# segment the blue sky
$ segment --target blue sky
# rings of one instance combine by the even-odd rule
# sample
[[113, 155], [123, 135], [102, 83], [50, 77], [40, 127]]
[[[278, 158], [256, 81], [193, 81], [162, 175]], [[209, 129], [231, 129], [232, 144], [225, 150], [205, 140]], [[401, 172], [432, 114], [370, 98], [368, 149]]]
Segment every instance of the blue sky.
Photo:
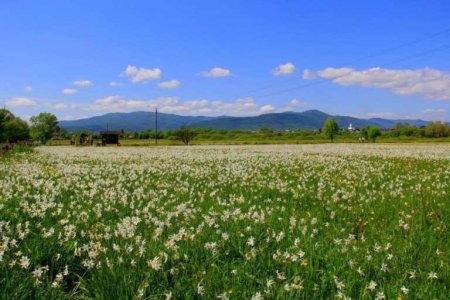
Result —
[[156, 106], [162, 111], [186, 115], [252, 115], [290, 110], [298, 111], [317, 109], [333, 114], [350, 115], [361, 117], [418, 118], [450, 121], [450, 1], [194, 1], [2, 1], [0, 13], [0, 104], [25, 118], [43, 111], [53, 112], [61, 119], [74, 119], [118, 111], [153, 110]]

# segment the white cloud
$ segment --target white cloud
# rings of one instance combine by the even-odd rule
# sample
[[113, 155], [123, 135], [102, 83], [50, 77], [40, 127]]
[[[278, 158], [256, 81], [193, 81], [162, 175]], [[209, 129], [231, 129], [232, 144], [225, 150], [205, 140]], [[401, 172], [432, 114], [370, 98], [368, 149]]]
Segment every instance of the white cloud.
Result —
[[396, 95], [418, 95], [431, 100], [450, 100], [450, 73], [429, 68], [418, 69], [414, 70], [404, 69], [394, 69], [374, 68], [358, 71], [351, 68], [327, 68], [314, 73], [319, 77], [329, 79], [335, 83], [346, 86], [353, 85], [386, 89], [393, 91]]
[[302, 78], [306, 80], [310, 79], [314, 79], [316, 76], [315, 72], [311, 71], [312, 70], [305, 69], [302, 74]]
[[185, 100], [184, 105], [190, 108], [203, 108], [209, 105], [209, 101], [205, 99], [202, 100], [194, 100], [186, 101]]
[[276, 110], [272, 105], [264, 105], [260, 106], [251, 98], [241, 98], [231, 102], [227, 102], [216, 100], [210, 101], [206, 99], [199, 99], [180, 102], [178, 97], [163, 97], [152, 99], [129, 99], [119, 96], [110, 96], [93, 101], [93, 103], [77, 107], [80, 111], [111, 112], [127, 112], [141, 110], [153, 110], [156, 108], [162, 112], [179, 114], [184, 115], [222, 115], [239, 116], [256, 115]]
[[293, 63], [287, 62], [289, 63], [281, 64], [272, 71], [272, 73], [274, 76], [287, 75], [294, 73], [296, 69], [295, 65]]
[[425, 109], [420, 113], [422, 113], [421, 118], [425, 120], [432, 121], [440, 120], [441, 121], [449, 120], [447, 115], [448, 109], [442, 108], [427, 108], [429, 109]]
[[290, 105], [294, 106], [294, 107], [299, 105], [300, 103], [301, 102], [297, 99], [292, 99], [290, 103]]
[[91, 81], [87, 80], [77, 80], [72, 83], [76, 86], [85, 87], [91, 86], [94, 84]]
[[226, 69], [218, 67], [215, 67], [210, 70], [201, 72], [200, 75], [204, 77], [227, 77], [231, 76], [231, 71], [228, 69]]
[[446, 118], [447, 109], [440, 108], [436, 109], [429, 108], [423, 110], [419, 112], [406, 113], [388, 112], [370, 112], [358, 115], [355, 117], [366, 118], [380, 118], [389, 119], [402, 120], [409, 119], [411, 120], [420, 119], [428, 121], [434, 121], [439, 120], [443, 121], [447, 119]]
[[109, 84], [110, 87], [113, 87], [122, 86], [123, 84], [119, 82], [113, 81], [112, 80]]
[[249, 98], [240, 98], [235, 100], [231, 102], [225, 102], [217, 100], [210, 102], [210, 109], [212, 110], [211, 115], [222, 115], [239, 116], [256, 115], [274, 110], [273, 106], [269, 105], [265, 105], [261, 106], [258, 105], [253, 98], [247, 97]]
[[397, 118], [398, 116], [396, 113], [392, 112], [368, 112], [370, 113], [366, 113], [365, 117], [372, 118], [383, 118], [390, 119]]
[[50, 106], [54, 109], [68, 109], [69, 107], [69, 105], [65, 103], [56, 103]]
[[24, 91], [28, 93], [32, 92], [33, 88], [32, 90], [32, 86], [25, 86], [24, 89]]
[[63, 89], [62, 92], [64, 94], [70, 95], [71, 94], [76, 94], [78, 91], [76, 89], [66, 88], [67, 89]]
[[446, 113], [447, 111], [447, 109], [439, 108], [441, 109], [426, 109], [422, 111], [423, 114], [427, 114], [442, 113]]
[[297, 108], [303, 109], [309, 107], [309, 103], [302, 101], [301, 101], [298, 99], [292, 99], [285, 107], [282, 111], [292, 111]]
[[49, 108], [55, 110], [65, 110], [69, 109], [73, 110], [79, 108], [79, 105], [72, 103], [67, 103], [59, 102], [53, 103], [47, 102], [43, 105], [47, 108]]
[[175, 88], [179, 86], [181, 84], [180, 81], [176, 80], [169, 80], [171, 81], [167, 81], [159, 83], [159, 87], [167, 89]]
[[131, 82], [135, 83], [144, 82], [148, 80], [152, 80], [161, 78], [162, 74], [161, 70], [158, 68], [148, 69], [135, 67], [137, 66], [128, 65], [125, 71], [124, 70], [124, 74], [130, 78]]
[[17, 98], [12, 98], [7, 100], [6, 103], [6, 105], [16, 107], [25, 107], [36, 106], [37, 104], [35, 101], [29, 98], [23, 97], [15, 97]]
[[262, 113], [267, 113], [275, 110], [275, 108], [271, 105], [265, 105], [263, 106], [258, 110]]
[[178, 103], [178, 97], [162, 97], [154, 99], [148, 100], [133, 100], [135, 99], [127, 100], [120, 96], [109, 96], [104, 98], [98, 99], [92, 104], [84, 108], [84, 110], [109, 111], [119, 111], [146, 110], [153, 109], [157, 107], [167, 106], [174, 105]]
[[60, 119], [66, 121], [81, 119], [81, 117], [77, 117], [72, 115], [65, 115]]

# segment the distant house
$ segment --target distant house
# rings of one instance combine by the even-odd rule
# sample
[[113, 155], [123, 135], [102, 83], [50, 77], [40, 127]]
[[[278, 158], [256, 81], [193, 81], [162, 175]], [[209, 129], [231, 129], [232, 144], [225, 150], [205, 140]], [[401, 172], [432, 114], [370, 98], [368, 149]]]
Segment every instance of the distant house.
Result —
[[110, 144], [119, 144], [120, 131], [102, 131], [100, 133], [103, 145]]

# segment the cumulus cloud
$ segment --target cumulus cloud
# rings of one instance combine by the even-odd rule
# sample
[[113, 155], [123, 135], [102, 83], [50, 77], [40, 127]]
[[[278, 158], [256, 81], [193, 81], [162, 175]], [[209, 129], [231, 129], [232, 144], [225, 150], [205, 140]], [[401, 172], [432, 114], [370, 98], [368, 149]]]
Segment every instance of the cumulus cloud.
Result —
[[114, 81], [111, 81], [109, 84], [110, 87], [113, 87], [122, 86], [122, 83]]
[[29, 98], [23, 97], [15, 97], [17, 98], [12, 98], [7, 100], [6, 103], [6, 105], [14, 107], [25, 107], [36, 106], [37, 104], [35, 101]]
[[256, 115], [269, 112], [276, 110], [273, 106], [268, 104], [260, 106], [251, 98], [241, 98], [234, 101], [228, 102], [217, 100], [198, 99], [181, 102], [177, 97], [163, 97], [152, 99], [127, 99], [118, 95], [110, 96], [96, 100], [92, 103], [77, 107], [79, 109], [83, 111], [110, 112], [125, 112], [141, 110], [154, 110], [156, 107], [161, 112], [185, 115], [222, 115], [239, 116]]
[[310, 79], [314, 79], [316, 76], [314, 72], [310, 70], [306, 69], [305, 69], [302, 74], [302, 78], [307, 80]]
[[135, 67], [137, 66], [128, 65], [125, 71], [124, 72], [125, 76], [129, 77], [131, 82], [134, 83], [144, 82], [149, 80], [160, 79], [162, 75], [162, 71], [158, 68], [148, 69]]
[[276, 110], [274, 109], [276, 108], [271, 105], [265, 105], [263, 106], [258, 110], [262, 113], [266, 113]]
[[235, 100], [231, 102], [225, 102], [217, 100], [211, 102], [210, 108], [212, 115], [222, 115], [239, 116], [256, 115], [269, 112], [276, 109], [271, 105], [265, 105], [261, 106], [257, 104], [253, 98], [248, 97], [246, 98], [240, 98]]
[[169, 80], [171, 81], [166, 81], [159, 83], [159, 87], [167, 89], [175, 88], [179, 86], [181, 84], [180, 81], [176, 80]]
[[283, 64], [281, 64], [272, 71], [273, 76], [289, 75], [295, 72], [296, 68], [294, 64], [290, 62]]
[[446, 113], [447, 111], [447, 109], [439, 108], [441, 109], [425, 109], [421, 112], [424, 114], [428, 114], [441, 113]]
[[215, 67], [208, 71], [201, 72], [200, 75], [204, 77], [227, 77], [231, 76], [231, 71], [228, 69], [226, 69], [218, 67]]
[[53, 103], [47, 102], [43, 104], [46, 108], [47, 108], [55, 110], [63, 110], [72, 109], [70, 110], [76, 109], [80, 106], [74, 103], [67, 103], [59, 102]]
[[76, 86], [83, 87], [93, 86], [92, 85], [94, 84], [91, 81], [87, 80], [77, 80], [72, 83]]
[[24, 91], [28, 93], [32, 92], [32, 86], [25, 86], [24, 89]]
[[309, 103], [305, 102], [306, 101], [301, 101], [298, 99], [295, 98], [291, 100], [281, 111], [292, 111], [296, 109], [302, 109], [306, 108], [310, 106]]
[[388, 89], [399, 95], [418, 95], [431, 100], [450, 100], [450, 73], [429, 68], [418, 69], [414, 70], [404, 69], [387, 69], [378, 67], [359, 71], [349, 68], [328, 68], [315, 72], [313, 76], [328, 79], [335, 83], [346, 86], [354, 85], [377, 88]]
[[71, 94], [76, 94], [78, 91], [76, 89], [66, 88], [67, 89], [63, 89], [62, 92], [64, 94], [70, 95]]
[[84, 117], [78, 116], [68, 115], [64, 115], [61, 119], [61, 120], [68, 121], [73, 120], [77, 120], [82, 118]]
[[69, 107], [69, 105], [65, 103], [56, 103], [49, 105], [51, 108], [56, 109], [68, 109]]
[[178, 103], [178, 97], [162, 97], [154, 99], [146, 100], [135, 99], [127, 100], [120, 96], [110, 96], [95, 100], [93, 103], [84, 108], [84, 110], [107, 111], [111, 112], [115, 111], [146, 110], [153, 109], [157, 107], [167, 106], [170, 105], [174, 105]]
[[372, 118], [384, 118], [388, 119], [397, 118], [398, 116], [396, 113], [392, 112], [368, 112], [370, 113], [366, 113], [365, 117]]
[[446, 120], [446, 114], [448, 110], [443, 108], [433, 109], [435, 108], [430, 108], [419, 111], [410, 113], [384, 112], [369, 112], [364, 114], [358, 115], [355, 117], [366, 118], [375, 118], [394, 119], [401, 120], [408, 119], [412, 120], [416, 119], [420, 119], [428, 121]]
[[447, 114], [448, 110], [449, 109], [441, 108], [430, 108], [422, 110], [422, 114], [421, 118], [426, 119], [424, 120], [434, 121], [438, 120], [445, 121], [446, 119], [448, 120]]

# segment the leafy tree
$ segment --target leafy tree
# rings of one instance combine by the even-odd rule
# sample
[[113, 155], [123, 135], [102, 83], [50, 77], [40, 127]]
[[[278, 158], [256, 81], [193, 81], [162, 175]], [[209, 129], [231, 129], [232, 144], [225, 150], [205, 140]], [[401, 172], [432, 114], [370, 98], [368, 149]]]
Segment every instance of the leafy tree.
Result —
[[27, 123], [21, 119], [15, 116], [9, 111], [5, 109], [0, 109], [0, 142], [15, 142], [29, 138], [29, 128]]
[[9, 142], [16, 142], [21, 140], [25, 140], [29, 138], [29, 127], [27, 123], [23, 120], [17, 117], [16, 117], [5, 123], [5, 134]]
[[33, 139], [38, 140], [45, 144], [47, 140], [49, 140], [54, 132], [58, 131], [58, 121], [56, 116], [50, 113], [43, 112], [36, 116], [31, 117], [30, 122], [31, 120], [31, 131], [30, 133]]
[[6, 129], [6, 125], [10, 120], [14, 118], [14, 115], [9, 111], [5, 109], [0, 109], [0, 142], [4, 142], [7, 141]]
[[67, 130], [68, 129], [62, 128], [60, 126], [59, 131], [59, 137], [63, 139], [65, 139], [69, 138], [69, 134]]
[[177, 140], [181, 140], [185, 145], [188, 145], [191, 141], [197, 134], [197, 132], [190, 128], [184, 127], [182, 128], [181, 128], [175, 132], [175, 137], [176, 135]]
[[381, 133], [380, 129], [376, 126], [368, 126], [367, 135], [369, 139], [370, 139], [375, 143], [376, 138], [380, 136], [381, 134]]
[[322, 130], [325, 135], [330, 139], [332, 143], [334, 140], [334, 138], [339, 131], [339, 127], [337, 123], [334, 118], [328, 118], [325, 122]]
[[366, 140], [368, 140], [369, 136], [368, 138], [368, 128], [371, 126], [366, 126], [362, 128], [360, 134], [361, 132], [361, 136]]
[[450, 135], [450, 125], [444, 123], [437, 121], [439, 122], [430, 122], [426, 125], [425, 130], [425, 135], [429, 137], [445, 137]]

